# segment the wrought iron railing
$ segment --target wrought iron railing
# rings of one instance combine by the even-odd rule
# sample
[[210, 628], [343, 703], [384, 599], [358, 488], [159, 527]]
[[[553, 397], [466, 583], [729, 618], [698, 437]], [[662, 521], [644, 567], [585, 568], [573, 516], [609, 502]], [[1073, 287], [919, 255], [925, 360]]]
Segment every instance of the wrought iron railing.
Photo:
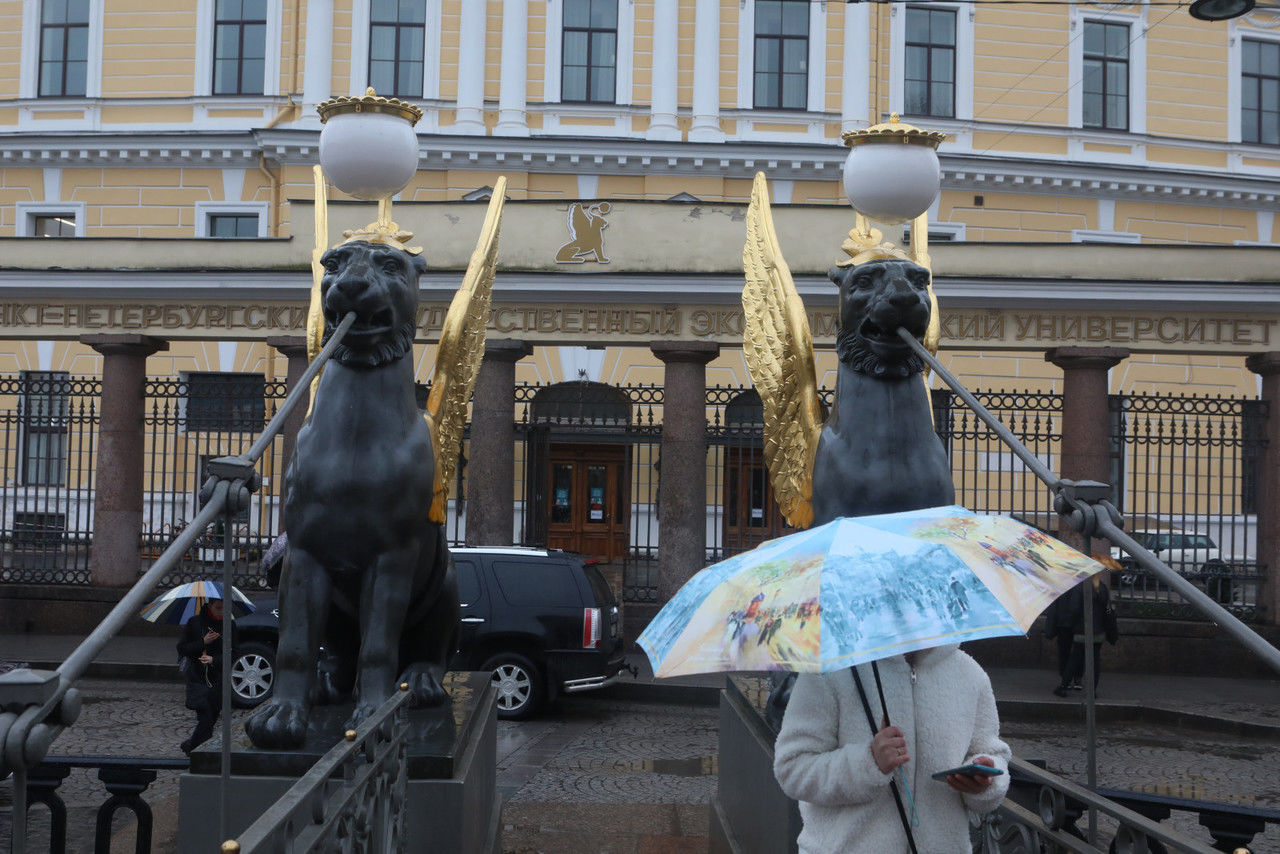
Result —
[[387, 852], [404, 850], [402, 835], [406, 794], [407, 710], [412, 700], [405, 683], [399, 690], [355, 730], [346, 731], [345, 739], [332, 747], [297, 782], [242, 833], [221, 845], [223, 854], [302, 854], [324, 851]]
[[[345, 317], [262, 433], [243, 455], [216, 458], [208, 463], [209, 477], [202, 489], [202, 506], [192, 521], [97, 626], [54, 672], [20, 669], [0, 674], [0, 779], [13, 774], [12, 854], [23, 854], [27, 840], [28, 774], [42, 761], [58, 735], [76, 721], [83, 701], [75, 684], [106, 645], [144, 605], [156, 586], [165, 578], [208, 527], [221, 517], [227, 523], [224, 528], [222, 575], [225, 590], [232, 586], [233, 563], [230, 518], [247, 506], [260, 478], [253, 468], [282, 428], [290, 412], [309, 396], [311, 382], [340, 343], [356, 317], [353, 312]], [[224, 838], [229, 816], [231, 714], [222, 714], [222, 776], [218, 809]], [[231, 709], [230, 667], [223, 669], [222, 709]], [[223, 661], [232, 660], [230, 633], [223, 633]]]

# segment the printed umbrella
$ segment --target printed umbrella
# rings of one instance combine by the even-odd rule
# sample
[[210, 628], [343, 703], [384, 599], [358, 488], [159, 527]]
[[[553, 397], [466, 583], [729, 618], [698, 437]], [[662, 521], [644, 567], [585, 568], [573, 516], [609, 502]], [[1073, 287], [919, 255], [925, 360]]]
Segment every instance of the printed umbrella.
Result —
[[845, 518], [770, 541], [705, 569], [689, 580], [657, 614], [638, 639], [658, 677], [721, 671], [761, 671], [830, 672], [897, 654], [968, 640], [1025, 633], [1035, 619], [1054, 599], [1103, 567], [1098, 562], [1043, 533], [1006, 516], [980, 515], [956, 505], [892, 514]]
[[[203, 608], [207, 601], [214, 599], [224, 599], [222, 584], [210, 581], [197, 581], [180, 585], [162, 594], [142, 609], [139, 616], [152, 622], [182, 625]], [[242, 616], [253, 612], [255, 608], [248, 598], [236, 588], [232, 586], [232, 616]]]

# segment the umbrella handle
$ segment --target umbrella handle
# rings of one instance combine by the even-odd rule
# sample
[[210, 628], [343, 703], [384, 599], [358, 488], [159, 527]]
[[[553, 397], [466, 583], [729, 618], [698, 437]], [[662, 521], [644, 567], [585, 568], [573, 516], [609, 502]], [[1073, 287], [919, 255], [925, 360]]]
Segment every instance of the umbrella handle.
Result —
[[[899, 790], [894, 779], [890, 779], [889, 784], [912, 854], [918, 854], [910, 824]], [[875, 723], [872, 711], [859, 673], [855, 665], [851, 670], [873, 737], [879, 730]], [[881, 695], [882, 709], [884, 701], [878, 671], [873, 661], [872, 667], [876, 677], [877, 687], [881, 689]]]

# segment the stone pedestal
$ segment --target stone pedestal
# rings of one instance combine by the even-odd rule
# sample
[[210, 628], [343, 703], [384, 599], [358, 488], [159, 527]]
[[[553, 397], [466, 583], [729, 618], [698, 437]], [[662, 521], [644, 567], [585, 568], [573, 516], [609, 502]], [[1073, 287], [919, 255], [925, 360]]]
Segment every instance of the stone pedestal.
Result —
[[[452, 707], [410, 710], [407, 755], [407, 789], [402, 838], [435, 850], [472, 854], [497, 854], [501, 850], [500, 803], [496, 791], [496, 704], [490, 674], [476, 672], [448, 673], [444, 684], [452, 699]], [[236, 730], [231, 756], [228, 835], [235, 839], [295, 784], [332, 746], [342, 740], [343, 726], [351, 712], [351, 703], [314, 708], [305, 746], [297, 751], [260, 750], [250, 744], [241, 727]], [[212, 740], [192, 753], [190, 770], [179, 781], [179, 851], [214, 850], [220, 841], [218, 808], [221, 779], [220, 729]]]
[[103, 355], [101, 414], [95, 476], [93, 539], [90, 560], [91, 579], [94, 585], [128, 587], [137, 580], [141, 563], [140, 546], [144, 496], [143, 481], [145, 365], [148, 355], [168, 349], [168, 343], [160, 339], [136, 334], [94, 334], [82, 336], [79, 340]]
[[719, 355], [719, 345], [711, 342], [664, 342], [651, 344], [651, 350], [665, 365], [663, 416], [660, 463], [659, 506], [660, 559], [658, 602], [665, 603], [692, 576], [706, 566], [706, 504], [705, 500], [707, 453], [706, 424], [706, 365]]
[[484, 357], [478, 374], [472, 402], [470, 457], [468, 465], [465, 539], [468, 546], [506, 546], [514, 543], [515, 419], [515, 363], [532, 353], [532, 346], [523, 341], [500, 339], [486, 342]]

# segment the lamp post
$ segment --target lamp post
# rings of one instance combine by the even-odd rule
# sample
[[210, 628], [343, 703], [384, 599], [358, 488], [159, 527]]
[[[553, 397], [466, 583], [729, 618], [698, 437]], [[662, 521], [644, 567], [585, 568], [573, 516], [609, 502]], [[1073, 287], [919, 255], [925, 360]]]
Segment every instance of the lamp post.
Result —
[[1256, 4], [1256, 0], [1194, 0], [1189, 7], [1189, 12], [1191, 16], [1200, 20], [1211, 21], [1222, 21], [1242, 16], [1253, 10]]
[[[924, 130], [902, 122], [894, 112], [889, 121], [843, 134], [843, 140], [850, 150], [843, 169], [843, 181], [846, 194], [856, 213], [855, 224], [843, 246], [855, 264], [877, 255], [902, 254], [890, 243], [882, 243], [882, 234], [870, 226], [869, 219], [889, 226], [911, 221], [909, 259], [926, 268], [931, 268], [928, 252], [928, 209], [940, 192], [940, 167], [936, 149], [948, 137], [943, 133]], [[930, 283], [931, 318], [923, 344], [936, 354], [940, 333], [937, 301]]]

